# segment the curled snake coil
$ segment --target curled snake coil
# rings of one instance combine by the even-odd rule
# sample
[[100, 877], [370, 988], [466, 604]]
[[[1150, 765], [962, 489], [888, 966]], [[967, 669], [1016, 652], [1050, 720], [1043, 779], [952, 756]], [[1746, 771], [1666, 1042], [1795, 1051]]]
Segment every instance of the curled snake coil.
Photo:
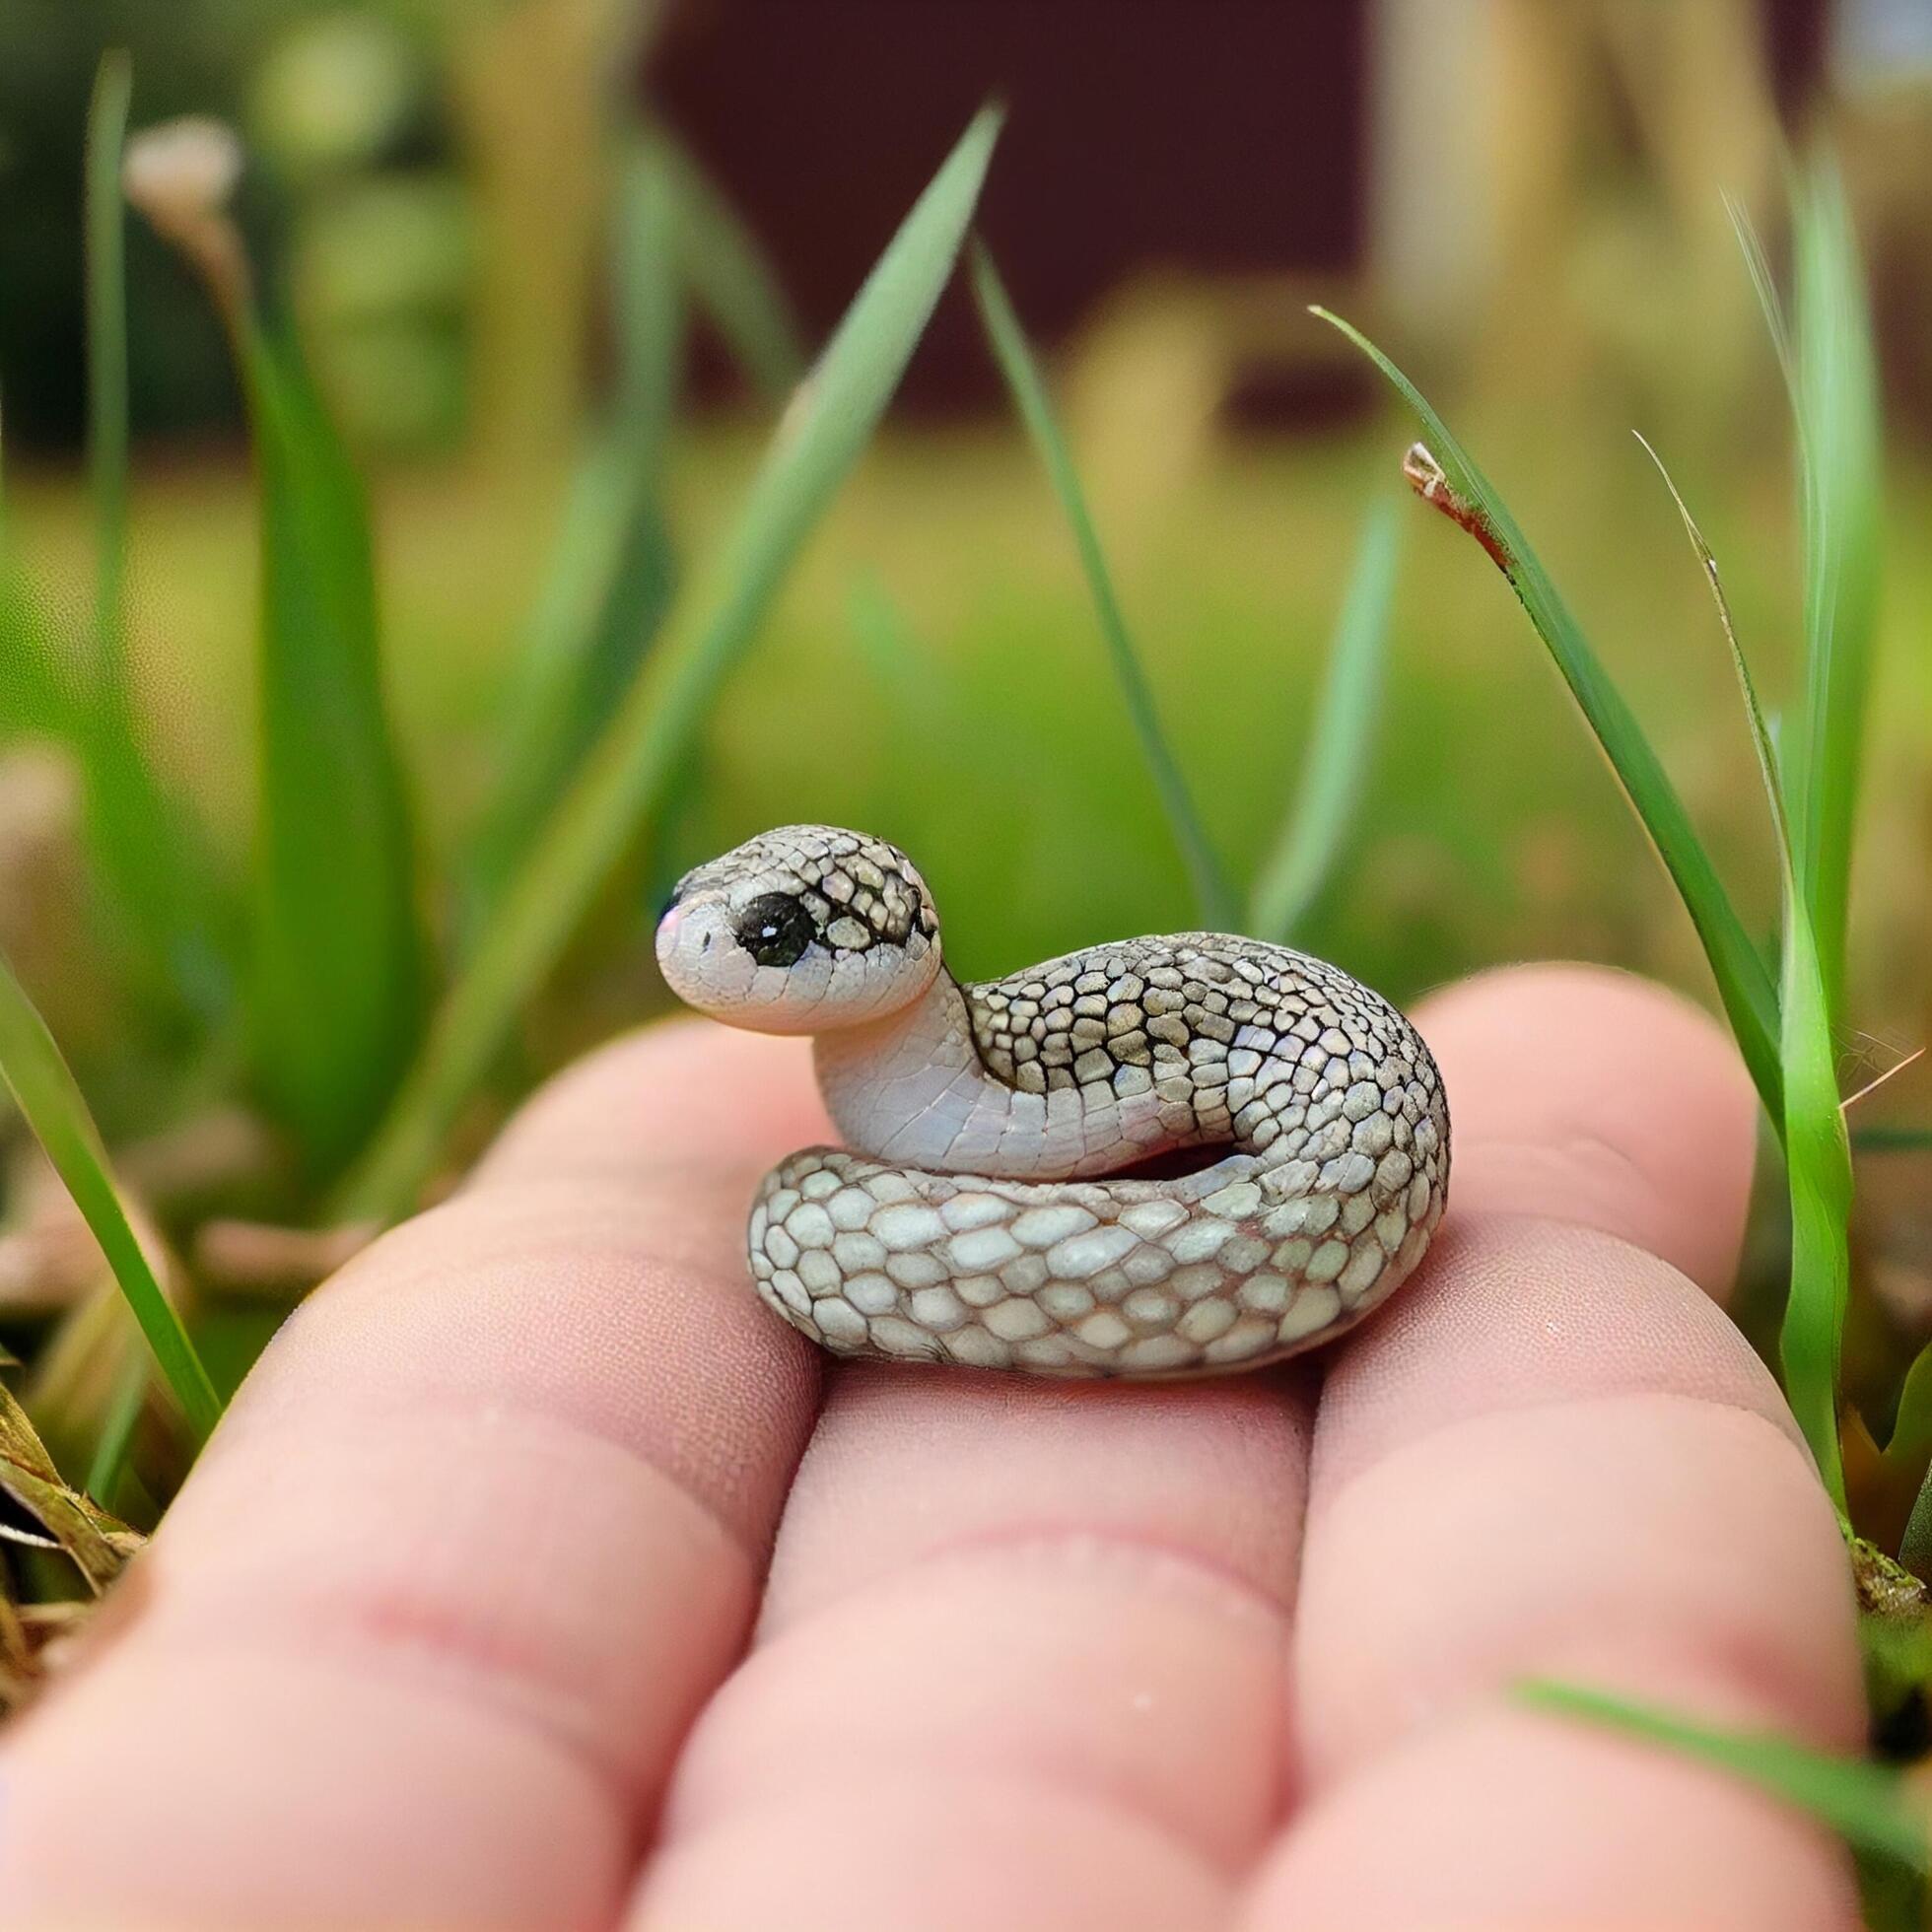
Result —
[[[835, 1353], [1073, 1376], [1178, 1377], [1252, 1368], [1330, 1340], [1365, 1316], [1413, 1272], [1445, 1208], [1450, 1127], [1440, 1075], [1422, 1040], [1386, 1000], [1330, 964], [1278, 945], [1198, 932], [1095, 945], [997, 981], [962, 986], [943, 965], [938, 923], [925, 881], [898, 848], [857, 832], [804, 824], [767, 832], [686, 875], [657, 932], [657, 955], [668, 984], [685, 1001], [730, 1024], [770, 1033], [813, 1035], [819, 1083], [846, 1149], [808, 1147], [784, 1160], [760, 1185], [748, 1225], [749, 1264], [760, 1294], [786, 1320]], [[1163, 1180], [1120, 1173], [1160, 1156], [1223, 1147], [1210, 1163]]]

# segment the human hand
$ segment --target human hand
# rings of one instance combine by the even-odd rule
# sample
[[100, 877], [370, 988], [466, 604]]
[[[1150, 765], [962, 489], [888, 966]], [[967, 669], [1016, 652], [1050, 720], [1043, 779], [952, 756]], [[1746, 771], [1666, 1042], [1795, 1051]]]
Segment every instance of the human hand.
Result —
[[1719, 1310], [1743, 1228], [1756, 1124], [1751, 1085], [1709, 1022], [1641, 983], [1576, 968], [1495, 973], [1440, 995], [1416, 1015], [1442, 1067], [1456, 1118], [1450, 1216], [1420, 1272], [1363, 1330], [1307, 1364], [1197, 1385], [1088, 1385], [823, 1361], [752, 1296], [740, 1250], [745, 1201], [766, 1164], [826, 1133], [803, 1045], [676, 1023], [594, 1055], [531, 1103], [457, 1199], [394, 1232], [309, 1300], [273, 1344], [81, 1663], [8, 1737], [0, 1760], [0, 1923], [699, 1928], [1851, 1928], [1857, 1920], [1846, 1861], [1813, 1827], [1716, 1771], [1510, 1703], [1510, 1684], [1548, 1674], [1848, 1749], [1863, 1723], [1850, 1600], [1835, 1524], [1771, 1378]]

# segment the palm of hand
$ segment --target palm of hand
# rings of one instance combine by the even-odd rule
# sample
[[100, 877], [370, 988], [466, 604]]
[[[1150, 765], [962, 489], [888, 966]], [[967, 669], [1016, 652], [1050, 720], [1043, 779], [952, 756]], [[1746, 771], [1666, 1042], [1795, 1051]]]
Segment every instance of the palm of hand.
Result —
[[738, 1243], [749, 1184], [775, 1155], [824, 1135], [802, 1048], [686, 1025], [606, 1050], [538, 1098], [457, 1200], [396, 1232], [311, 1300], [267, 1354], [89, 1659], [8, 1740], [0, 1768], [0, 1923], [1008, 1927], [1852, 1926], [1856, 1910], [1841, 1855], [1801, 1822], [1716, 1774], [1510, 1705], [1510, 1683], [1548, 1673], [1848, 1747], [1862, 1710], [1836, 1529], [1772, 1382], [1712, 1301], [1733, 1270], [1751, 1169], [1754, 1100], [1707, 1023], [1631, 981], [1536, 968], [1452, 991], [1421, 1016], [1457, 1108], [1456, 1198], [1436, 1255], [1379, 1318], [1314, 1367], [1192, 1387], [1062, 1385], [824, 1363], [751, 1298]]

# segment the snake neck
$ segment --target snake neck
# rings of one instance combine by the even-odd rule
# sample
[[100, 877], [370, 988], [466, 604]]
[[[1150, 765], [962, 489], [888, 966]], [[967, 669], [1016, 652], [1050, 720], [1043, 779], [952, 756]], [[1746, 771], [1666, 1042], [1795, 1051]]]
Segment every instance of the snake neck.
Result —
[[968, 1168], [1000, 1139], [1015, 1097], [1012, 1088], [991, 1075], [980, 1057], [965, 992], [943, 966], [922, 999], [875, 1021], [815, 1036], [815, 1070], [823, 1097], [841, 1138], [850, 1148], [884, 1159], [942, 1170]]

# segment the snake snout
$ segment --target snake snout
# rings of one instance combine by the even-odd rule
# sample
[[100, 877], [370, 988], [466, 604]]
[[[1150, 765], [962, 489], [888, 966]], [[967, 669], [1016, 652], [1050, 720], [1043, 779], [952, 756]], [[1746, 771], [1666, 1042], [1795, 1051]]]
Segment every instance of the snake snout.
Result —
[[730, 990], [721, 985], [713, 951], [723, 932], [721, 908], [706, 901], [685, 899], [673, 904], [660, 920], [656, 932], [655, 948], [658, 966], [671, 990], [683, 1000], [704, 1010], [713, 1010], [719, 995]]

